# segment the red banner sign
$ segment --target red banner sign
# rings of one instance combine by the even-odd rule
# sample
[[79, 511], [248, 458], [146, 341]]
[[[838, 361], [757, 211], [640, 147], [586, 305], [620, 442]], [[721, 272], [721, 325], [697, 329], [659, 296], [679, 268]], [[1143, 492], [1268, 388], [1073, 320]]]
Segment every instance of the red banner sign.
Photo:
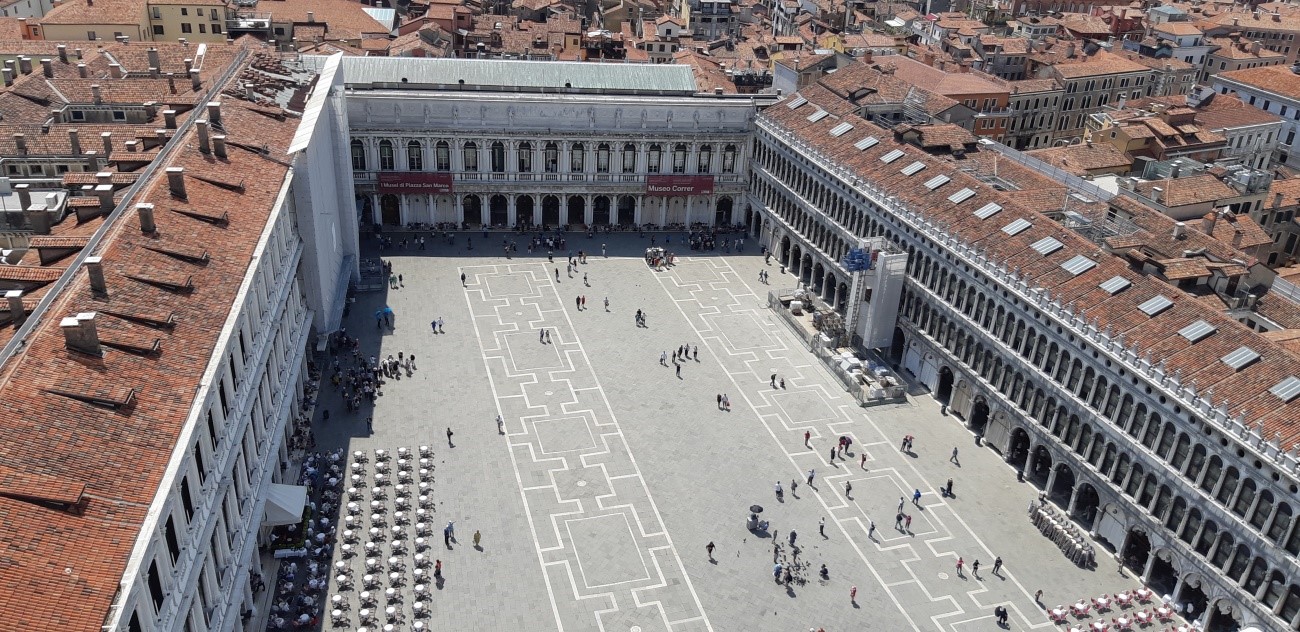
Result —
[[653, 175], [647, 176], [646, 185], [646, 194], [654, 196], [673, 196], [712, 195], [714, 191], [714, 180], [712, 176], [674, 176]]
[[378, 182], [377, 189], [379, 193], [449, 194], [453, 192], [453, 175], [448, 173], [410, 172], [380, 172], [378, 176]]

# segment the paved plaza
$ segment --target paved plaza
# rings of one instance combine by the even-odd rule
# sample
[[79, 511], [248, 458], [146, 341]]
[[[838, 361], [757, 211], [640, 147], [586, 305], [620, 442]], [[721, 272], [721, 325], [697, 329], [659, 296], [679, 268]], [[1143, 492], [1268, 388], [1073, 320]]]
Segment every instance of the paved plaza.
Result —
[[[566, 274], [565, 251], [527, 253], [522, 236], [514, 258], [502, 257], [500, 232], [486, 239], [476, 232], [471, 252], [460, 234], [453, 245], [434, 239], [427, 249], [378, 252], [402, 275], [403, 288], [359, 295], [346, 324], [367, 355], [416, 354], [418, 371], [385, 385], [368, 432], [364, 412], [349, 416], [327, 386], [321, 404], [333, 414], [316, 425], [319, 449], [363, 450], [434, 447], [436, 531], [452, 520], [459, 540], [446, 548], [436, 532], [428, 556], [442, 560], [444, 581], [432, 594], [427, 625], [434, 630], [677, 630], [994, 630], [994, 607], [1008, 608], [1011, 629], [1052, 628], [1033, 595], [1041, 589], [1048, 607], [1138, 586], [1104, 555], [1095, 570], [1077, 569], [1025, 516], [1038, 490], [1016, 480], [1014, 472], [923, 393], [898, 406], [862, 409], [765, 305], [768, 289], [792, 287], [795, 279], [764, 263], [752, 239], [743, 254], [689, 251], [673, 236], [678, 265], [656, 273], [641, 259], [650, 237], [569, 235], [568, 250], [589, 254], [573, 275]], [[796, 530], [801, 583], [784, 586], [773, 581], [773, 538], [745, 529], [749, 505], [762, 504], [787, 564], [792, 561], [789, 533]], [[699, 352], [676, 371], [659, 358], [685, 344]], [[854, 438], [851, 455], [828, 466], [829, 450], [841, 434]], [[386, 304], [396, 312], [396, 328], [381, 335], [371, 315]], [[893, 528], [900, 497], [912, 519], [910, 533]], [[955, 482], [953, 499], [937, 493], [949, 477]], [[916, 436], [911, 454], [898, 449], [907, 433]], [[445, 334], [432, 334], [429, 321], [443, 318]], [[1000, 577], [990, 573], [997, 555], [1006, 563]], [[770, 270], [772, 286], [758, 282], [759, 269]], [[727, 394], [731, 411], [720, 410], [715, 397]], [[638, 308], [647, 315], [646, 328], [634, 323]], [[769, 385], [772, 373], [785, 380], [785, 389]], [[954, 446], [960, 449], [960, 466], [949, 462]], [[955, 571], [959, 556], [967, 564], [963, 578]], [[785, 490], [783, 502], [773, 494], [777, 480]], [[470, 538], [477, 529], [483, 537], [477, 549]]]

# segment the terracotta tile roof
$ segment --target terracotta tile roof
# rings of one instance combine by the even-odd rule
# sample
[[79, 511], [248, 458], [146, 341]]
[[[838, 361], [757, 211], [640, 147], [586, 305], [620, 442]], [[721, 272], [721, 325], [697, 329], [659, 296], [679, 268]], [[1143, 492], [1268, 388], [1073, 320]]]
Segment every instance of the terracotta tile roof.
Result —
[[29, 246], [34, 249], [47, 248], [83, 248], [89, 243], [89, 237], [63, 236], [34, 236], [29, 239]]
[[307, 12], [313, 12], [315, 22], [327, 25], [326, 39], [333, 41], [357, 41], [366, 36], [387, 36], [390, 31], [364, 11], [362, 3], [343, 0], [264, 0], [256, 5], [256, 11], [260, 13], [270, 13], [274, 23], [293, 22], [296, 30], [298, 24], [308, 24]]
[[1072, 79], [1084, 77], [1140, 72], [1144, 72], [1148, 70], [1146, 66], [1105, 51], [1100, 51], [1085, 61], [1059, 64], [1053, 67], [1055, 72], [1063, 79]]
[[0, 282], [27, 282], [48, 283], [56, 280], [64, 273], [65, 268], [31, 266], [6, 266], [0, 265]]
[[146, 21], [146, 0], [99, 0], [92, 6], [85, 0], [67, 0], [59, 6], [55, 7], [38, 20], [41, 24], [94, 25], [100, 24], [111, 25], [139, 25]]
[[[1060, 226], [1034, 208], [1027, 207], [959, 169], [961, 162], [927, 155], [918, 149], [897, 144], [876, 126], [849, 113], [808, 122], [805, 109], [774, 107], [764, 110], [759, 119], [775, 123], [824, 156], [883, 190], [963, 243], [982, 250], [991, 260], [1023, 275], [1032, 286], [1047, 290], [1054, 301], [1073, 305], [1085, 320], [1099, 319], [1102, 327], [1124, 336], [1125, 344], [1134, 347], [1139, 357], [1149, 354], [1169, 372], [1195, 377], [1199, 389], [1214, 388], [1216, 408], [1221, 400], [1234, 417], [1241, 410], [1249, 427], [1262, 422], [1266, 438], [1280, 432], [1283, 446], [1300, 439], [1300, 399], [1286, 404], [1267, 390], [1289, 375], [1300, 375], [1300, 358], [1161, 280], [1132, 272], [1122, 259], [1100, 252], [1096, 244]], [[1172, 220], [1119, 195], [1116, 206], [1131, 209], [1140, 229], [1149, 232], [1153, 243], [1160, 239], [1155, 232], [1172, 229]], [[1169, 247], [1205, 248], [1221, 262], [1238, 256], [1252, 265], [1248, 258], [1193, 230]], [[926, 175], [949, 175], [951, 182], [932, 191], [921, 185], [925, 181], [900, 174], [897, 165], [917, 160], [929, 165]], [[1260, 360], [1234, 373], [1219, 358], [1246, 343], [1262, 355]], [[1197, 320], [1207, 320], [1219, 332], [1196, 344], [1169, 334]], [[798, 92], [819, 108], [830, 109], [829, 102], [843, 99], [822, 85], [812, 85]], [[1138, 304], [1159, 294], [1174, 297], [1174, 307], [1151, 318], [1137, 310]], [[1071, 278], [1058, 264], [1082, 253], [1099, 262], [1092, 270]], [[1096, 286], [1116, 274], [1131, 279], [1131, 288], [1112, 296]], [[1028, 246], [1049, 235], [1064, 243], [1064, 248], [1046, 258]], [[1011, 238], [997, 228], [1017, 218], [1027, 218], [1032, 227]], [[982, 221], [972, 211], [991, 201], [1004, 206], [996, 220]], [[837, 138], [827, 132], [843, 121], [855, 124], [853, 133]], [[964, 186], [977, 192], [975, 196], [958, 204], [947, 197]], [[883, 141], [868, 150], [858, 150], [853, 144], [869, 134]], [[906, 156], [889, 165], [878, 158], [891, 150], [902, 150]]]
[[1250, 45], [1244, 42], [1234, 42], [1229, 38], [1207, 38], [1206, 43], [1220, 48], [1210, 53], [1210, 55], [1226, 59], [1232, 59], [1237, 60], [1241, 59], [1262, 60], [1269, 59], [1284, 60], [1286, 56], [1281, 53], [1270, 50], [1261, 46], [1258, 52], [1254, 53], [1250, 52]]
[[893, 72], [898, 77], [931, 92], [960, 101], [962, 96], [995, 94], [1008, 92], [1007, 88], [984, 77], [982, 73], [960, 72], [946, 72], [905, 56], [897, 55], [887, 55], [874, 58], [873, 63]]
[[[157, 213], [160, 239], [140, 234], [133, 214], [124, 215], [99, 246], [110, 291], [108, 298], [92, 299], [85, 274], [77, 275], [33, 333], [26, 347], [0, 370], [0, 395], [9, 413], [0, 422], [0, 467], [85, 485], [86, 507], [81, 515], [0, 495], [0, 555], [6, 570], [0, 577], [0, 607], [7, 629], [39, 632], [100, 630], [113, 600], [138, 534], [189, 411], [204, 369], [204, 360], [211, 355], [287, 172], [284, 162], [233, 149], [225, 162], [198, 153], [191, 137], [169, 164], [221, 178], [236, 179], [247, 173], [258, 173], [241, 194], [187, 176], [188, 204], [227, 210], [231, 221], [219, 226], [173, 213]], [[282, 122], [250, 112], [244, 101], [223, 97], [222, 123], [230, 139], [255, 139], [283, 155], [299, 122], [291, 117]], [[99, 311], [106, 352], [96, 359], [66, 350], [58, 325], [61, 315]], [[123, 278], [123, 271], [144, 265], [163, 274], [190, 274], [197, 291], [181, 295]], [[111, 315], [163, 310], [175, 311], [174, 329], [146, 329]], [[143, 249], [153, 244], [210, 249], [212, 257], [204, 266]], [[174, 204], [161, 169], [136, 198], [165, 208]], [[165, 353], [145, 355], [117, 351], [112, 345], [146, 345], [157, 337]], [[115, 402], [116, 408], [85, 403], [86, 397]], [[56, 236], [82, 230], [67, 231], [66, 221], [55, 227]], [[54, 490], [65, 497], [73, 487], [65, 485]]]
[[1151, 27], [1152, 32], [1158, 34], [1167, 34], [1175, 36], [1202, 35], [1204, 31], [1191, 22], [1166, 22], [1159, 24], [1153, 24]]
[[1027, 154], [1081, 177], [1098, 170], [1107, 170], [1130, 167], [1132, 163], [1131, 158], [1110, 143], [1089, 143], [1089, 144], [1055, 148], [1047, 148], [1028, 151]]
[[1164, 277], [1172, 281], [1177, 281], [1186, 279], [1208, 277], [1209, 270], [1203, 259], [1195, 258], [1176, 258], [1154, 261], [1158, 268], [1162, 269]]
[[1211, 174], [1206, 173], [1172, 179], [1141, 182], [1134, 187], [1136, 191], [1149, 198], [1152, 198], [1154, 188], [1159, 187], [1163, 189], [1163, 196], [1159, 203], [1168, 208], [1172, 208], [1208, 202], [1215, 202], [1238, 196], [1237, 192]]
[[1238, 215], [1230, 213], [1225, 213], [1218, 217], [1214, 224], [1212, 236], [1220, 241], [1231, 244], [1238, 239], [1237, 233], [1241, 233], [1240, 242], [1234, 245], [1238, 248], [1245, 249], [1273, 243], [1271, 236], [1254, 220], [1247, 214]]
[[1295, 100], [1300, 100], [1300, 77], [1287, 66], [1276, 65], [1222, 72], [1217, 74], [1215, 79], [1233, 81], [1246, 86], [1270, 92]]

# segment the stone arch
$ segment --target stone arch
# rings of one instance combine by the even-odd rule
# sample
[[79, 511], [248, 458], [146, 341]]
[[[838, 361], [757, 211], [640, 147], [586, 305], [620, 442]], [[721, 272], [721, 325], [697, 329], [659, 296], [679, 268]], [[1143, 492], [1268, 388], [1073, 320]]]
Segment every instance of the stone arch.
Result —
[[494, 227], [508, 226], [509, 222], [509, 205], [508, 200], [505, 195], [497, 194], [490, 197], [489, 202], [489, 217], [490, 225]]
[[482, 202], [480, 196], [473, 194], [469, 194], [462, 199], [463, 221], [466, 225], [478, 225], [483, 224], [482, 207]]
[[936, 400], [945, 405], [949, 404], [952, 398], [953, 390], [954, 375], [952, 369], [945, 365], [940, 368], [938, 375], [938, 381], [934, 396]]
[[561, 223], [560, 218], [560, 198], [554, 195], [548, 195], [542, 198], [542, 210], [541, 223], [548, 227], [552, 227], [557, 226]]
[[586, 201], [582, 196], [574, 195], [568, 198], [566, 223], [570, 225], [584, 225], [586, 222], [585, 214], [586, 208]]
[[516, 224], [525, 227], [529, 227], [535, 224], [536, 219], [534, 215], [534, 211], [535, 201], [533, 195], [521, 195], [516, 200]]
[[1028, 432], [1024, 428], [1015, 427], [1010, 434], [1008, 442], [1005, 452], [1007, 463], [1018, 472], [1022, 470], [1027, 460], [1029, 449], [1032, 443]]

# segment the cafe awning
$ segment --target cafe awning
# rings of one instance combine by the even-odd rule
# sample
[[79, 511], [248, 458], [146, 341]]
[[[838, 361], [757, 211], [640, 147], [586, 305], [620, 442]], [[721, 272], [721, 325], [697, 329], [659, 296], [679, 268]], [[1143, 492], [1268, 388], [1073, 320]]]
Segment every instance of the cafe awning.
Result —
[[301, 522], [307, 496], [307, 490], [306, 486], [277, 484], [271, 483], [269, 487], [265, 508], [264, 526], [274, 526], [294, 524]]

